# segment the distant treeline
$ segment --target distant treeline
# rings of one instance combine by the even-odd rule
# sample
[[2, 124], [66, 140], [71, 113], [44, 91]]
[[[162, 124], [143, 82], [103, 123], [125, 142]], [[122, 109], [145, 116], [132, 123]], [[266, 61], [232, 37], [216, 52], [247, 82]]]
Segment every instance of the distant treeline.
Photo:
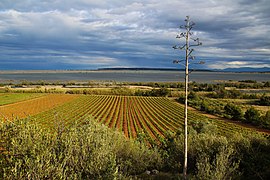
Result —
[[[89, 81], [85, 82], [73, 81], [45, 81], [41, 80], [37, 81], [31, 81], [23, 80], [18, 83], [11, 82], [7, 83], [0, 83], [0, 87], [9, 86], [15, 87], [32, 86], [34, 85], [39, 86], [37, 85], [43, 86], [47, 85], [64, 86], [62, 87], [77, 85], [75, 86], [95, 87], [99, 87], [103, 86], [107, 87], [112, 86], [122, 86], [126, 85], [141, 86], [146, 86], [158, 88], [164, 87], [167, 88], [184, 88], [184, 83], [182, 82], [128, 82], [106, 81]], [[270, 81], [262, 82], [258, 82], [255, 80], [242, 80], [240, 81], [232, 81], [213, 83], [207, 83], [189, 82], [189, 88], [191, 88], [196, 91], [211, 91], [214, 89], [222, 87], [233, 87], [241, 89], [248, 89], [246, 88], [254, 89], [258, 89], [266, 87], [270, 87]]]
[[[121, 82], [109, 81], [99, 82], [91, 81], [83, 83], [74, 81], [62, 82], [53, 82], [39, 81], [37, 82], [23, 81], [19, 84], [10, 84], [7, 86], [6, 84], [2, 84], [2, 92], [15, 92], [22, 93], [26, 92], [37, 93], [58, 93], [81, 94], [92, 94], [115, 95], [125, 95], [148, 96], [166, 96], [179, 97], [179, 92], [184, 90], [184, 83], [178, 82]], [[263, 83], [250, 80], [247, 80], [239, 82], [227, 82], [223, 83], [213, 84], [190, 82], [189, 85], [189, 91], [200, 92], [212, 92], [211, 96], [214, 98], [237, 98], [252, 99], [261, 98], [256, 94], [260, 94], [264, 92], [269, 92], [270, 81], [264, 82]], [[47, 88], [45, 86], [62, 86], [62, 88], [53, 87]], [[141, 87], [149, 87], [153, 89], [146, 89]], [[129, 86], [135, 86], [135, 88], [129, 88]], [[257, 89], [257, 92], [253, 93], [254, 89]], [[227, 90], [227, 88], [234, 88], [231, 90]], [[250, 93], [248, 89], [253, 89]], [[33, 89], [28, 89], [29, 86]], [[43, 85], [46, 88], [42, 88]]]

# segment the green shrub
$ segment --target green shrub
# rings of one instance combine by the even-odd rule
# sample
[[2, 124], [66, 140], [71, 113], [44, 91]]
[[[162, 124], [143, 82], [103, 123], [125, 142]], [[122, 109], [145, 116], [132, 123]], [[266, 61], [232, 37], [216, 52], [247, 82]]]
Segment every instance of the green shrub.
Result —
[[[245, 135], [236, 132], [229, 137], [219, 136], [216, 128], [212, 124], [200, 123], [195, 124], [190, 124], [188, 138], [188, 173], [195, 179], [268, 179], [270, 176], [270, 140], [260, 135], [253, 134]], [[181, 172], [183, 168], [182, 165], [184, 157], [183, 149], [184, 137], [183, 132], [178, 132], [178, 133], [168, 138], [164, 146], [165, 167], [172, 172]]]
[[228, 103], [224, 108], [226, 114], [230, 116], [231, 119], [236, 120], [242, 120], [243, 118], [243, 113], [240, 107], [231, 103]]
[[263, 95], [260, 99], [259, 103], [260, 105], [269, 106], [270, 104], [270, 96]]
[[270, 129], [270, 110], [268, 110], [264, 116], [261, 116], [261, 122], [263, 127], [266, 128]]
[[[217, 136], [217, 129], [211, 124], [204, 124], [200, 123], [191, 125], [195, 127], [195, 129], [189, 127], [188, 156], [188, 170], [189, 174], [193, 174], [195, 179], [228, 179], [228, 177], [237, 177], [239, 173], [238, 174], [238, 169], [239, 161], [240, 160], [236, 159], [234, 146], [230, 144], [226, 137], [221, 136]], [[184, 157], [183, 150], [183, 146], [184, 138], [183, 133], [180, 132], [174, 136], [169, 138], [166, 145], [165, 155], [166, 157], [165, 159], [166, 167], [171, 170], [169, 171], [178, 172], [182, 170], [182, 164]]]
[[0, 133], [1, 147], [5, 150], [0, 154], [1, 158], [0, 163], [0, 179], [113, 179], [124, 175], [137, 174], [141, 173], [147, 169], [162, 167], [162, 160], [157, 150], [153, 149], [149, 149], [146, 145], [137, 142], [129, 141], [122, 135], [94, 121], [86, 121], [79, 125], [75, 124], [70, 127], [65, 127], [63, 123], [58, 123], [52, 131], [43, 128], [33, 120], [17, 120], [13, 122], [0, 123]]
[[270, 87], [270, 81], [266, 81], [268, 82], [265, 82], [264, 87]]
[[235, 155], [236, 153], [234, 147], [228, 142], [226, 138], [206, 135], [204, 133], [198, 140], [200, 141], [195, 145], [202, 145], [198, 147], [197, 148], [197, 155], [198, 153], [196, 160], [196, 171], [195, 175], [196, 179], [232, 179], [233, 177], [237, 177], [239, 174], [238, 169], [239, 165], [239, 161], [236, 160]]
[[260, 122], [260, 112], [253, 107], [250, 108], [246, 111], [244, 115], [245, 119], [246, 122], [256, 124], [254, 125], [258, 125], [262, 124]]

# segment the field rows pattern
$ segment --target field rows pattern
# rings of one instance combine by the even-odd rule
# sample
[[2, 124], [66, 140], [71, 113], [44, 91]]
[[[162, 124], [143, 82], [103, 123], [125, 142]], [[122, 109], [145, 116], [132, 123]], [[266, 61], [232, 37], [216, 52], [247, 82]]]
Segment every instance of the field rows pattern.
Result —
[[[125, 96], [114, 96], [101, 95], [97, 96], [82, 96], [55, 108], [41, 113], [35, 116], [35, 118], [39, 119], [44, 125], [53, 126], [56, 122], [60, 120], [68, 124], [81, 121], [87, 118], [92, 117], [111, 128], [121, 131], [129, 138], [136, 138], [139, 132], [144, 132], [146, 136], [147, 136], [154, 141], [164, 137], [169, 131], [174, 132], [183, 127], [184, 117], [184, 110], [183, 106], [166, 98], [160, 97], [147, 97]], [[232, 124], [206, 118], [206, 117], [198, 113], [190, 111], [189, 114], [189, 123], [193, 122], [204, 121], [204, 122], [211, 121], [216, 124], [221, 134], [232, 134], [236, 132], [248, 132], [245, 128]]]

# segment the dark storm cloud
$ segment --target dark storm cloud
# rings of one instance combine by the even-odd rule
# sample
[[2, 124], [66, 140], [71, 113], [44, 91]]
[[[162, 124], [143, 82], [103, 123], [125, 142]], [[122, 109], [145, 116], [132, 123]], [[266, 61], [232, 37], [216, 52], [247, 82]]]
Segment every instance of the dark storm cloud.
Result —
[[185, 15], [190, 15], [195, 22], [194, 35], [202, 40], [203, 46], [196, 48], [195, 54], [199, 59], [208, 62], [203, 68], [250, 67], [270, 67], [270, 35], [270, 3], [266, 0], [253, 1], [249, 0], [230, 0], [222, 1], [214, 0], [204, 1], [198, 0], [184, 1], [174, 0], [166, 1], [150, 0], [142, 1], [114, 0], [107, 1], [81, 0], [58, 1], [52, 0], [39, 1], [33, 0], [15, 0], [11, 1], [4, 0], [0, 1], [0, 69], [14, 69], [18, 68], [33, 69], [59, 69], [113, 67], [176, 67], [170, 62], [174, 59], [183, 57], [184, 53], [175, 51], [170, 47], [177, 43], [176, 34], [180, 31], [178, 27], [184, 23]]

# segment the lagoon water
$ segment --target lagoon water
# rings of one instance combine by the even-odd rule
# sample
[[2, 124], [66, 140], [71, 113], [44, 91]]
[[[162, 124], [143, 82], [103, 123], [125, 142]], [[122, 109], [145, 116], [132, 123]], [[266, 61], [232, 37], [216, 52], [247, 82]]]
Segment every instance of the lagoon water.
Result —
[[[31, 71], [7, 72], [2, 71], [0, 74], [0, 82], [19, 82], [24, 80], [31, 81], [38, 81], [42, 80], [47, 81], [78, 81], [82, 82], [91, 81], [106, 81], [129, 82], [184, 82], [184, 71], [157, 71], [159, 70], [152, 71], [145, 71], [141, 70], [137, 71], [126, 70], [122, 71], [114, 71], [55, 71], [29, 72]], [[270, 73], [242, 73], [220, 72], [199, 72], [193, 71], [188, 78], [192, 81], [203, 83], [215, 83], [221, 81], [236, 80], [234, 81], [245, 80], [255, 80], [261, 82], [270, 81]]]

